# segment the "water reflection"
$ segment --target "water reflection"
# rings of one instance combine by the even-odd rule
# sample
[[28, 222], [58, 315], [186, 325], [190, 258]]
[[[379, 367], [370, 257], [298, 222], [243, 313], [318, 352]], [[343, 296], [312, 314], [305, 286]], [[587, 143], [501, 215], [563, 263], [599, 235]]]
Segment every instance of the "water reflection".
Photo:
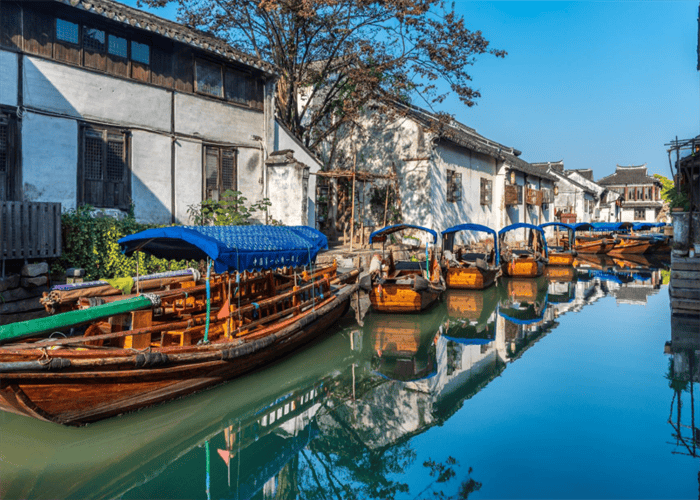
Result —
[[[383, 315], [370, 312], [361, 328], [350, 315], [328, 338], [280, 364], [185, 400], [78, 429], [59, 427], [8, 414], [0, 415], [1, 498], [310, 498], [465, 498], [483, 486], [471, 466], [432, 450], [417, 447], [415, 438], [447, 422], [468, 402], [558, 326], [561, 315], [578, 311], [609, 293], [621, 303], [628, 289], [643, 290], [646, 294], [658, 292], [664, 269], [626, 259], [580, 259], [578, 271], [572, 268], [554, 269], [538, 279], [506, 279], [484, 291], [448, 291], [437, 306], [418, 315]], [[692, 397], [690, 377], [697, 381], [700, 347], [697, 331], [691, 340], [675, 334], [668, 348], [673, 355], [669, 375], [676, 412], [669, 420], [681, 452], [696, 452], [695, 422], [682, 422], [680, 398]]]

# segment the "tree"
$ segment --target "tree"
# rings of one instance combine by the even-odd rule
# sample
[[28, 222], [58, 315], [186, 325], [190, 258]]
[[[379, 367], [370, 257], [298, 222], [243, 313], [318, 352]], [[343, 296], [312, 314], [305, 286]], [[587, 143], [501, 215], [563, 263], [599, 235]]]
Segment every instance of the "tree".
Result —
[[437, 82], [442, 79], [466, 106], [473, 106], [481, 93], [471, 87], [471, 76], [466, 70], [476, 62], [476, 56], [487, 53], [499, 57], [505, 57], [506, 51], [492, 49], [480, 31], [470, 31], [461, 17], [441, 0], [140, 0], [150, 6], [161, 6], [173, 2], [178, 4], [179, 20], [190, 26], [214, 33], [236, 48], [274, 64], [279, 72], [276, 100], [278, 118], [311, 149], [315, 149], [335, 131], [354, 120], [367, 104], [389, 107], [392, 102], [406, 102], [412, 98], [422, 99], [428, 106], [441, 102], [448, 94], [438, 90]]

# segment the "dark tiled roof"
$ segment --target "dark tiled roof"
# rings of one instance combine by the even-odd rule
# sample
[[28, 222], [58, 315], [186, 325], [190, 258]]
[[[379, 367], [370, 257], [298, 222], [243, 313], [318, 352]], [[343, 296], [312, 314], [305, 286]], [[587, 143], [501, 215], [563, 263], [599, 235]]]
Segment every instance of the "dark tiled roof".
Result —
[[564, 170], [564, 164], [563, 159], [555, 162], [531, 162], [531, 165], [535, 166], [544, 170], [551, 168], [556, 171], [563, 172]]
[[532, 175], [551, 180], [557, 180], [554, 176], [538, 168], [519, 158], [520, 151], [488, 139], [477, 133], [475, 129], [466, 126], [454, 120], [447, 123], [442, 122], [438, 116], [414, 106], [401, 103], [396, 103], [395, 105], [421, 124], [437, 130], [440, 138], [476, 152], [491, 156], [507, 162], [513, 169]]
[[663, 205], [663, 201], [643, 200], [641, 201], [622, 201], [622, 208], [661, 208]]
[[55, 2], [67, 5], [105, 18], [118, 23], [149, 32], [155, 33], [170, 39], [245, 65], [254, 67], [269, 74], [276, 74], [274, 66], [253, 56], [246, 54], [235, 49], [222, 40], [212, 35], [131, 7], [111, 0], [54, 0]]
[[582, 176], [583, 177], [593, 182], [595, 182], [593, 177], [593, 173], [592, 169], [574, 169], [567, 172], [566, 171], [567, 174], [575, 172]]
[[652, 184], [660, 184], [660, 182], [654, 178], [647, 175], [647, 169], [646, 164], [639, 166], [617, 166], [615, 173], [600, 179], [597, 183], [602, 186], [615, 185], [629, 185]]

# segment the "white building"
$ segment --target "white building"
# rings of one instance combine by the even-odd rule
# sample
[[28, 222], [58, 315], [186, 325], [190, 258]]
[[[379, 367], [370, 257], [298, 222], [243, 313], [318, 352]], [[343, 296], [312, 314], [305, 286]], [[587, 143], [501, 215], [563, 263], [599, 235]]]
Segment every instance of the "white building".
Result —
[[661, 181], [647, 174], [647, 168], [644, 164], [639, 166], [623, 166], [617, 165], [615, 173], [600, 179], [598, 184], [620, 195], [621, 201], [620, 222], [655, 222], [664, 206], [660, 196], [662, 185]]
[[64, 211], [85, 203], [101, 209], [127, 210], [131, 204], [140, 223], [189, 223], [188, 207], [232, 189], [254, 202], [268, 196], [275, 207], [294, 214], [287, 223], [307, 222], [308, 194], [280, 192], [286, 172], [267, 172], [265, 158], [286, 140], [287, 132], [276, 126], [273, 114], [273, 98], [276, 76], [272, 66], [235, 50], [215, 37], [109, 0], [58, 0], [41, 2], [1, 2], [0, 21], [0, 200], [61, 202]]

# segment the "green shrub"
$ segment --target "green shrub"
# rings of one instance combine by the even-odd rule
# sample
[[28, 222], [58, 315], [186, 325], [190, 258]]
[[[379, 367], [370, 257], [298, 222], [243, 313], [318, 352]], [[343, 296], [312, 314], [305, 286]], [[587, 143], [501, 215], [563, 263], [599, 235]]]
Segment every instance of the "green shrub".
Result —
[[63, 213], [61, 218], [63, 233], [63, 254], [52, 266], [52, 272], [56, 274], [65, 272], [67, 268], [75, 267], [85, 269], [85, 280], [108, 279], [120, 277], [136, 276], [138, 263], [138, 274], [143, 275], [191, 267], [192, 263], [159, 259], [136, 251], [130, 258], [123, 255], [117, 242], [120, 238], [155, 226], [136, 222], [132, 206], [124, 219], [118, 220], [112, 217], [94, 213], [93, 207], [85, 205]]
[[[227, 190], [221, 195], [220, 200], [216, 200], [208, 199], [188, 207], [188, 213], [193, 221], [194, 225], [213, 225], [217, 226], [232, 225], [250, 225], [254, 223], [254, 217], [259, 215], [264, 217], [271, 202], [267, 198], [247, 206], [246, 203], [247, 199], [239, 191]], [[278, 221], [272, 221], [271, 225], [279, 225]]]

